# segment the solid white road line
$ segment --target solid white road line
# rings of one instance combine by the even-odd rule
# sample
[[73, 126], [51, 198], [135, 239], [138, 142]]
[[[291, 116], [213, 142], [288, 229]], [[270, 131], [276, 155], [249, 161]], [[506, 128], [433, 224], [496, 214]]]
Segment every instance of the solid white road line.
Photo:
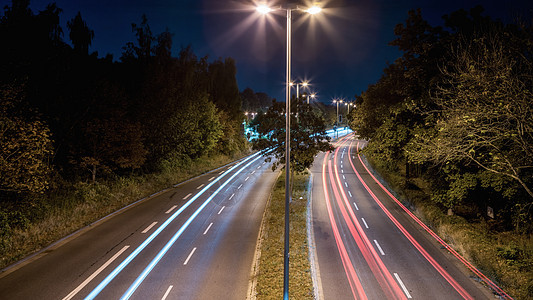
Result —
[[197, 190], [202, 188], [205, 184], [202, 184], [196, 188]]
[[119, 256], [126, 250], [129, 248], [129, 245], [126, 245], [118, 252], [105, 263], [75, 289], [64, 298], [63, 299], [63, 300], [67, 300], [71, 299], [82, 289], [100, 273]]
[[361, 218], [361, 220], [362, 220], [364, 224], [367, 229], [369, 228], [364, 218]]
[[218, 213], [220, 215], [223, 210], [224, 210], [225, 206], [222, 206], [222, 207]]
[[353, 201], [354, 207], [357, 209], [355, 210], [359, 210], [359, 209], [356, 203], [354, 202]]
[[146, 228], [142, 231], [143, 234], [148, 232], [151, 228], [157, 224], [159, 222], [154, 222], [151, 224]]
[[194, 247], [191, 252], [188, 256], [183, 265], [187, 265], [187, 264], [192, 256], [196, 250], [198, 248]]
[[173, 287], [173, 285], [170, 285], [164, 295], [161, 299], [161, 300], [165, 300], [169, 294], [171, 290]]
[[212, 221], [204, 232], [203, 235], [207, 234], [207, 233], [213, 224]]
[[409, 292], [404, 284], [397, 273], [393, 273], [396, 278], [398, 282], [402, 288], [407, 297], [408, 298], [412, 298]]
[[176, 208], [177, 208], [177, 205], [172, 206], [169, 210], [168, 210], [164, 213], [167, 214], [171, 212]]
[[374, 240], [374, 242], [376, 245], [378, 249], [381, 254], [382, 255], [384, 256], [385, 254], [377, 241], [378, 240]]
[[191, 196], [193, 194], [191, 193], [188, 194], [182, 199], [185, 200]]
[[212, 177], [207, 181], [211, 181], [217, 177], [212, 176], [214, 177]]

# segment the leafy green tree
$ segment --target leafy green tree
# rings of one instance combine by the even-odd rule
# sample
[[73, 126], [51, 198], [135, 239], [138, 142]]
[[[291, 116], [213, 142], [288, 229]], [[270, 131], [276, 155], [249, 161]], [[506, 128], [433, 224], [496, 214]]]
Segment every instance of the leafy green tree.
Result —
[[20, 115], [20, 110], [29, 108], [23, 103], [24, 99], [21, 87], [12, 86], [3, 86], [0, 90], [0, 191], [17, 192], [15, 193], [28, 192], [42, 193], [47, 189], [50, 183], [50, 174], [52, 170], [49, 161], [53, 154], [52, 142], [47, 125], [35, 117], [29, 119]]
[[193, 101], [187, 101], [171, 121], [171, 130], [172, 130], [170, 143], [174, 148], [176, 153], [184, 154], [194, 159], [202, 156], [208, 154], [215, 149], [218, 141], [223, 134], [218, 111], [215, 105], [207, 99], [207, 95], [204, 94]]
[[[292, 171], [300, 173], [304, 171], [312, 165], [315, 155], [322, 151], [329, 151], [333, 149], [332, 145], [329, 142], [330, 138], [326, 134], [326, 124], [322, 115], [305, 102], [303, 98], [299, 99], [293, 98], [291, 104], [291, 141], [290, 166]], [[266, 114], [261, 114], [256, 117], [252, 125], [257, 125], [257, 130], [260, 137], [253, 142], [253, 148], [264, 151], [268, 149], [273, 149], [273, 155], [276, 160], [273, 165], [273, 169], [285, 164], [285, 134], [286, 130], [285, 117], [285, 103], [278, 102], [274, 100]]]
[[487, 171], [506, 176], [516, 180], [533, 200], [532, 184], [533, 162], [533, 63], [530, 58], [515, 50], [502, 31], [491, 35], [484, 34], [473, 40], [463, 40], [455, 49], [456, 57], [453, 64], [442, 71], [446, 79], [435, 93], [435, 100], [439, 107], [436, 128], [433, 135], [422, 135], [415, 141], [418, 151], [412, 151], [411, 157], [415, 160], [431, 161], [437, 164], [456, 163], [473, 164]]

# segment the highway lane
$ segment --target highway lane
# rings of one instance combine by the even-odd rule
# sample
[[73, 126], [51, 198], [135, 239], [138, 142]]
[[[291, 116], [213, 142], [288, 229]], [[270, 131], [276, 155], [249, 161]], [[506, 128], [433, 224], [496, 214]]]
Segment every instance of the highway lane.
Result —
[[6, 270], [0, 274], [0, 299], [117, 299], [121, 298], [142, 299], [182, 298], [193, 299], [212, 299], [221, 296], [225, 299], [245, 299], [251, 271], [253, 256], [262, 216], [270, 191], [277, 175], [260, 156], [253, 156], [196, 178], [141, 201], [119, 213], [85, 229], [13, 268]]
[[358, 141], [350, 137], [340, 141], [334, 153], [322, 154], [318, 156], [312, 169], [313, 177], [312, 219], [322, 290], [325, 299], [483, 299], [495, 297], [487, 289], [471, 278], [464, 265], [415, 221], [384, 191], [363, 166], [359, 160], [356, 149]]

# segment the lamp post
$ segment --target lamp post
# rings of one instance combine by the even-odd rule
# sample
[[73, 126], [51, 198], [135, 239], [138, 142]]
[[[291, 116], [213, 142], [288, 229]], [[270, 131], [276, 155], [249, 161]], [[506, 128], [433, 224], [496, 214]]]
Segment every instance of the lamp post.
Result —
[[350, 112], [350, 107], [353, 106], [354, 106], [354, 104], [350, 102], [351, 103], [346, 102], [345, 104], [347, 107], [347, 112], [348, 116]]
[[[313, 6], [307, 9], [302, 9], [298, 7], [294, 8], [276, 8], [279, 10], [286, 10], [286, 17], [287, 21], [286, 32], [286, 128], [285, 151], [285, 167], [286, 171], [285, 180], [285, 225], [284, 248], [284, 281], [283, 300], [289, 300], [289, 219], [290, 187], [290, 96], [291, 74], [291, 34], [292, 12], [294, 10], [299, 10], [304, 11], [310, 14], [315, 14], [320, 12], [321, 8], [317, 6]], [[257, 11], [263, 14], [266, 14], [274, 10], [266, 5], [261, 5], [257, 7]], [[297, 95], [298, 93], [298, 86], [297, 88]]]
[[334, 98], [333, 103], [336, 103], [336, 124], [338, 125], [340, 123], [339, 120], [339, 103], [343, 103], [343, 100], [335, 99]]
[[299, 88], [300, 86], [305, 87], [306, 87], [310, 84], [306, 81], [304, 81], [300, 83], [296, 83], [290, 82], [290, 86], [296, 85], [296, 97], [298, 100], [299, 96]]
[[312, 94], [308, 94], [307, 97], [307, 104], [311, 103], [310, 102], [309, 99], [310, 97], [314, 99], [316, 97], [316, 93], [310, 93]]

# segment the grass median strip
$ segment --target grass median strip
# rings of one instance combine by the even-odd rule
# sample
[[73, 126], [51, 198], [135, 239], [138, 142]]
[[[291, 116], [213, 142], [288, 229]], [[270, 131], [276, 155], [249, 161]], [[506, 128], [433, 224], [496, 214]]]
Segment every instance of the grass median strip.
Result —
[[[256, 292], [256, 299], [280, 299], [283, 294], [283, 260], [284, 238], [285, 186], [284, 176], [280, 176], [275, 184], [265, 216], [261, 248], [261, 255], [258, 270]], [[294, 175], [292, 199], [290, 206], [290, 246], [289, 255], [290, 259], [289, 284], [289, 298], [294, 299], [314, 299], [310, 265], [306, 223], [307, 213], [307, 185], [310, 174]]]

